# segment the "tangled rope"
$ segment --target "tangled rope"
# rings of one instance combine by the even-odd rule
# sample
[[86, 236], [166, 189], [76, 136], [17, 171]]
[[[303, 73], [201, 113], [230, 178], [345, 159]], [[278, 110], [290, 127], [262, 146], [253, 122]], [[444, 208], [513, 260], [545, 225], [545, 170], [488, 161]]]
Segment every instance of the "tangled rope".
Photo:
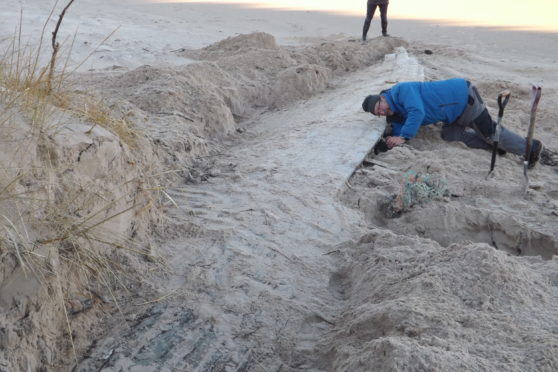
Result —
[[445, 180], [437, 176], [418, 173], [412, 170], [408, 170], [402, 179], [399, 193], [391, 196], [383, 203], [381, 203], [380, 208], [385, 216], [389, 218], [399, 217], [403, 213], [409, 210], [415, 205], [423, 205], [431, 200], [439, 200], [450, 194]]

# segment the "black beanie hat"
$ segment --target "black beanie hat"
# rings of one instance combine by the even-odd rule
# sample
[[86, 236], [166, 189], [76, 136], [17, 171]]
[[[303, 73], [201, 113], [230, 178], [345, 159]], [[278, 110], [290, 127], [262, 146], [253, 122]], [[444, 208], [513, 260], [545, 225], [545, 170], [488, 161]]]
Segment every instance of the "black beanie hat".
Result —
[[364, 100], [362, 104], [362, 107], [365, 112], [368, 112], [373, 113], [375, 104], [380, 100], [380, 95], [368, 95]]

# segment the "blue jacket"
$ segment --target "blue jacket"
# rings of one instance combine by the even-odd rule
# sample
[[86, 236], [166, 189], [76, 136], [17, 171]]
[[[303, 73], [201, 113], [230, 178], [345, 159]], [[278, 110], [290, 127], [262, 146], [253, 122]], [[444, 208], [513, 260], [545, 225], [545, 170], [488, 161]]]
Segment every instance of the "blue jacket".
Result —
[[381, 94], [386, 98], [391, 110], [399, 115], [399, 120], [392, 122], [392, 135], [404, 137], [408, 139], [413, 138], [421, 126], [439, 122], [452, 123], [464, 112], [468, 102], [468, 88], [466, 79], [455, 78], [447, 80], [428, 82], [407, 82], [399, 83]]

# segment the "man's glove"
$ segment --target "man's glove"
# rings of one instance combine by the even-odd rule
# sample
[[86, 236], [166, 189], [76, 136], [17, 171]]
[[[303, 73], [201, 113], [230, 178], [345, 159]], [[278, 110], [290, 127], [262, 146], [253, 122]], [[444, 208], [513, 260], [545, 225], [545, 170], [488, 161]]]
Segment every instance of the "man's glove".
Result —
[[389, 149], [384, 139], [380, 139], [376, 144], [373, 149], [375, 155], [379, 154], [379, 153], [388, 151]]

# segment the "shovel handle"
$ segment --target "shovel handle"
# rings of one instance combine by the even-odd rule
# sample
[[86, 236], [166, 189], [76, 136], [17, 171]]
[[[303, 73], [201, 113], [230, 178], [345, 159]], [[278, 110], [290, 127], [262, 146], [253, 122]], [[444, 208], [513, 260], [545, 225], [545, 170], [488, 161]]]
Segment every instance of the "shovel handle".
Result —
[[524, 161], [526, 162], [528, 161], [531, 149], [535, 123], [536, 113], [541, 96], [542, 91], [542, 87], [538, 85], [532, 84], [531, 93], [531, 110], [530, 121], [527, 136], [526, 153], [525, 151]]
[[533, 84], [531, 90], [531, 113], [533, 113], [537, 111], [539, 101], [540, 101], [542, 91], [542, 87], [538, 85]]
[[509, 90], [504, 90], [498, 94], [498, 101], [499, 111], [498, 115], [500, 118], [503, 117], [503, 113], [506, 106], [509, 100], [511, 94]]
[[499, 106], [498, 120], [492, 137], [493, 145], [490, 168], [486, 178], [488, 178], [494, 169], [498, 147], [499, 139], [501, 131], [501, 123], [503, 116], [504, 110], [509, 100], [511, 94], [509, 90], [504, 90], [498, 94], [498, 108]]

